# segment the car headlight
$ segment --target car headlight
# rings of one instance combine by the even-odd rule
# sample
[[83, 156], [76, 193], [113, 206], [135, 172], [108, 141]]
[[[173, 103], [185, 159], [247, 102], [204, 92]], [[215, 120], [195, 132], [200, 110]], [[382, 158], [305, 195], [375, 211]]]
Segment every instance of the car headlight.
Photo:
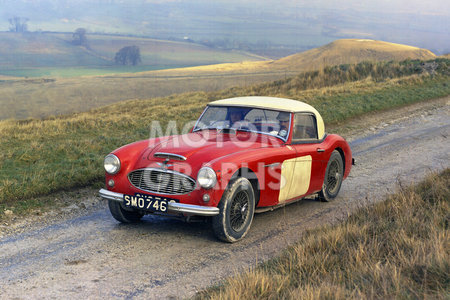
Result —
[[213, 187], [214, 187], [217, 182], [217, 177], [215, 172], [212, 168], [208, 167], [202, 167], [199, 171], [197, 176], [197, 180], [199, 184], [202, 188], [209, 189]]
[[109, 154], [105, 157], [104, 162], [104, 167], [106, 172], [112, 175], [113, 175], [119, 172], [121, 165], [119, 158], [113, 154]]

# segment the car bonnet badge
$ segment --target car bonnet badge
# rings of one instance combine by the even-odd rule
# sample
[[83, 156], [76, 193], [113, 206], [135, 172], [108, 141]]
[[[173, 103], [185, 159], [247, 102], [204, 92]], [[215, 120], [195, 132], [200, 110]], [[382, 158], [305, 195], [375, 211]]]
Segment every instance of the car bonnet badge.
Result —
[[168, 164], [169, 158], [168, 158], [163, 162], [162, 163], [160, 162], [155, 163], [160, 166], [162, 169], [167, 170], [167, 168], [173, 166], [173, 164]]

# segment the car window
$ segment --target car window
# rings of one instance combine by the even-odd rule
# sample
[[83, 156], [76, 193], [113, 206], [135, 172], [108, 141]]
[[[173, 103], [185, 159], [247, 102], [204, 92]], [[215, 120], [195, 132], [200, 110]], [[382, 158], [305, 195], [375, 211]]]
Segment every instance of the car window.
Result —
[[279, 112], [277, 111], [257, 109], [251, 109], [244, 118], [255, 126], [258, 131], [264, 132], [268, 132], [279, 131], [280, 127], [279, 122], [277, 119]]
[[316, 120], [314, 115], [302, 113], [298, 113], [294, 115], [293, 139], [294, 141], [299, 140], [304, 140], [317, 139], [317, 133]]
[[194, 129], [194, 131], [205, 129], [227, 129], [227, 128], [239, 130], [263, 133], [280, 137], [284, 140], [286, 140], [289, 134], [290, 115], [288, 112], [284, 112], [255, 108], [227, 106], [208, 106], [198, 121]]
[[245, 117], [247, 119], [251, 122], [277, 122], [277, 117], [279, 113], [278, 111], [269, 110], [255, 109], [251, 109], [247, 114]]
[[[223, 107], [208, 107], [204, 112], [201, 117], [198, 121], [194, 129], [201, 129], [214, 127], [218, 122], [222, 122], [222, 123], [226, 121], [227, 113], [227, 109]], [[223, 124], [222, 127], [226, 127], [226, 124]]]

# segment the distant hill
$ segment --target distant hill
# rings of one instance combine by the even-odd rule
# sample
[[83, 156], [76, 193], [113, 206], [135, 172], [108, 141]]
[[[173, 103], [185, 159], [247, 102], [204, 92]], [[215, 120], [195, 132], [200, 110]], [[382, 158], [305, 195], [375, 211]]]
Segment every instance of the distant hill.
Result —
[[[178, 76], [218, 75], [222, 74], [249, 73], [284, 73], [288, 74], [320, 69], [326, 66], [358, 63], [362, 61], [399, 61], [407, 59], [419, 59], [424, 60], [433, 59], [437, 56], [428, 50], [410, 46], [366, 39], [347, 39], [337, 40], [324, 46], [292, 55], [276, 60], [268, 60], [262, 57], [249, 53], [219, 50], [192, 43], [158, 40], [146, 38], [126, 37], [106, 35], [88, 35], [89, 49], [71, 45], [72, 34], [34, 33], [18, 34], [7, 32], [0, 32], [0, 75], [9, 76], [35, 77], [49, 76], [75, 77], [85, 75], [104, 75], [117, 73], [125, 77], [127, 72], [132, 73], [140, 72], [144, 76], [170, 76], [174, 74]], [[135, 45], [139, 46], [142, 58], [142, 64], [135, 67], [124, 67], [115, 65], [113, 61], [115, 54], [121, 47]]]
[[309, 70], [318, 69], [323, 67], [344, 64], [352, 64], [364, 61], [400, 61], [408, 59], [430, 60], [436, 58], [435, 54], [428, 50], [410, 46], [380, 41], [361, 39], [341, 39], [333, 42], [324, 46], [300, 53], [289, 56], [270, 63], [274, 68], [284, 68], [302, 70]]
[[269, 71], [274, 72], [278, 71], [297, 72], [317, 70], [327, 66], [331, 66], [345, 64], [353, 64], [365, 61], [375, 62], [382, 61], [400, 61], [408, 59], [430, 60], [436, 58], [435, 54], [428, 50], [406, 45], [396, 44], [387, 42], [364, 39], [341, 39], [320, 47], [285, 57], [278, 60], [251, 62], [223, 64], [197, 67], [183, 69], [187, 72], [206, 72], [210, 71], [227, 72], [258, 72]]
[[35, 68], [84, 66], [89, 65], [94, 66], [103, 66], [110, 63], [110, 62], [92, 55], [83, 48], [73, 46], [68, 42], [52, 34], [0, 32], [0, 71], [5, 70], [23, 69], [27, 68], [31, 69]]
[[[87, 75], [98, 75], [115, 73], [134, 72], [222, 63], [237, 62], [245, 60], [262, 60], [262, 57], [248, 53], [215, 49], [194, 43], [151, 39], [145, 38], [104, 35], [87, 35], [89, 49], [71, 44], [72, 38], [72, 33], [34, 33], [30, 32], [24, 33], [0, 32], [0, 75], [26, 77], [54, 76], [73, 77]], [[135, 66], [119, 66], [114, 64], [114, 54], [123, 47], [134, 45], [139, 47], [142, 60], [142, 64]]]

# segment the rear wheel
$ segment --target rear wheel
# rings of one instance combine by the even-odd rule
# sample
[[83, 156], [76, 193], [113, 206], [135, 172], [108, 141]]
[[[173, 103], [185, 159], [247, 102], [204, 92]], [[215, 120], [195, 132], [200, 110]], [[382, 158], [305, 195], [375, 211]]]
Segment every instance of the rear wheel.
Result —
[[135, 223], [140, 221], [144, 214], [138, 211], [132, 210], [128, 210], [122, 207], [121, 203], [116, 201], [110, 200], [108, 200], [108, 203], [109, 209], [113, 217], [118, 221], [124, 223]]
[[232, 243], [242, 239], [247, 234], [253, 219], [255, 204], [255, 198], [252, 186], [249, 180], [245, 178], [239, 178], [232, 182], [225, 192], [219, 205], [220, 210], [219, 215], [213, 217], [212, 220], [214, 232], [218, 238], [224, 241]]
[[334, 200], [337, 196], [340, 190], [343, 179], [344, 170], [344, 166], [342, 157], [338, 151], [334, 150], [331, 155], [327, 165], [324, 181], [322, 189], [319, 193], [319, 199], [324, 202], [328, 202]]

